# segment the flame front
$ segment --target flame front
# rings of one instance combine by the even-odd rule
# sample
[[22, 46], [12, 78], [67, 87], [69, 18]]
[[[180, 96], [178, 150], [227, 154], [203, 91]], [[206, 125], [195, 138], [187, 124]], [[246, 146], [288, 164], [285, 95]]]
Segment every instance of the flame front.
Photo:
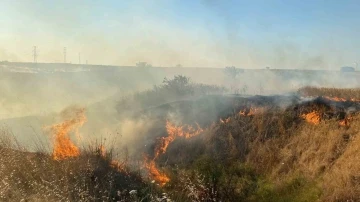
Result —
[[249, 109], [245, 109], [240, 111], [238, 114], [238, 115], [243, 116], [254, 116], [252, 115], [258, 114], [264, 112], [265, 109], [261, 107], [250, 107]]
[[[344, 98], [336, 97], [324, 96], [324, 98], [329, 100], [339, 102], [344, 102], [348, 100]], [[354, 99], [349, 99], [352, 101], [357, 101]]]
[[72, 118], [68, 119], [61, 123], [50, 126], [51, 130], [55, 136], [54, 143], [53, 153], [52, 155], [55, 160], [62, 160], [71, 157], [75, 157], [79, 155], [80, 153], [79, 149], [70, 139], [69, 134], [71, 131], [75, 131], [77, 133], [78, 128], [82, 126], [86, 121], [85, 113], [85, 109], [83, 108], [79, 108], [81, 109], [72, 109], [74, 110], [74, 114]]
[[197, 123], [197, 130], [193, 127], [188, 125], [180, 126], [176, 126], [169, 121], [166, 121], [166, 129], [168, 136], [164, 137], [158, 138], [157, 145], [155, 145], [154, 156], [154, 158], [150, 160], [145, 156], [144, 160], [145, 164], [145, 166], [149, 172], [151, 178], [155, 180], [157, 182], [162, 186], [166, 184], [166, 183], [170, 181], [170, 178], [163, 174], [157, 169], [155, 161], [159, 156], [160, 154], [164, 154], [166, 151], [170, 143], [174, 141], [177, 137], [183, 137], [187, 139], [198, 135], [202, 132], [204, 131]]
[[156, 164], [154, 159], [150, 160], [145, 156], [144, 159], [145, 157], [144, 163], [145, 161], [145, 166], [149, 172], [151, 178], [158, 182], [161, 187], [170, 181], [170, 178], [166, 175], [162, 173], [156, 168]]
[[360, 102], [360, 99], [352, 98], [347, 98], [337, 97], [323, 96], [324, 99], [325, 97], [325, 99], [337, 102], [345, 102], [349, 101], [354, 102]]
[[168, 136], [166, 137], [162, 137], [158, 139], [158, 143], [155, 147], [155, 154], [154, 159], [155, 159], [161, 154], [165, 153], [169, 144], [174, 141], [176, 137], [183, 137], [187, 139], [198, 135], [202, 132], [203, 132], [203, 130], [197, 123], [197, 129], [195, 129], [191, 126], [187, 125], [181, 126], [176, 126], [169, 121], [166, 121], [166, 128]]
[[339, 122], [339, 125], [342, 126], [350, 126], [350, 122], [352, 119], [351, 115], [350, 117], [347, 117]]
[[306, 114], [302, 114], [301, 117], [305, 119], [306, 121], [315, 125], [318, 125], [319, 124], [321, 119], [320, 118], [320, 114], [318, 112], [314, 111], [311, 112]]

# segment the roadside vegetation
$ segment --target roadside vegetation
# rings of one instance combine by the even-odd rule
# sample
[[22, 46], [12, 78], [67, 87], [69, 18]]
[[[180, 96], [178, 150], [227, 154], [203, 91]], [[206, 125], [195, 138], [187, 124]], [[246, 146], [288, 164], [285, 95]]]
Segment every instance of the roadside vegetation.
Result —
[[349, 100], [354, 99], [360, 100], [360, 89], [358, 88], [349, 88], [345, 89], [331, 88], [321, 88], [308, 86], [306, 87], [300, 88], [298, 91], [299, 94], [306, 96], [326, 96], [342, 98]]
[[[0, 201], [7, 201], [190, 201], [276, 201], [360, 201], [360, 164], [358, 159], [360, 148], [360, 115], [358, 111], [347, 112], [346, 106], [337, 101], [310, 100], [281, 107], [266, 102], [266, 97], [261, 97], [267, 105], [260, 105], [253, 102], [238, 106], [232, 106], [234, 113], [227, 117], [218, 117], [218, 121], [201, 128], [195, 123], [188, 125], [175, 124], [168, 122], [153, 127], [162, 128], [166, 133], [152, 141], [151, 152], [137, 156], [146, 156], [142, 159], [133, 159], [126, 153], [115, 153], [115, 148], [108, 148], [96, 143], [80, 149], [77, 155], [62, 159], [54, 159], [52, 153], [44, 151], [29, 152], [15, 141], [9, 130], [3, 128], [0, 133], [0, 175], [2, 179], [0, 183]], [[135, 94], [119, 102], [118, 107], [119, 112], [135, 110], [168, 102], [181, 100], [209, 94], [220, 94], [226, 92], [225, 88], [192, 83], [187, 77], [177, 76], [172, 79], [165, 79], [162, 85], [156, 86], [151, 90]], [[358, 89], [319, 89], [308, 87], [298, 90], [308, 96], [357, 96]], [[131, 162], [142, 161], [137, 164]]]
[[117, 107], [117, 111], [121, 114], [125, 114], [130, 113], [151, 107], [158, 106], [163, 104], [180, 100], [189, 99], [205, 95], [216, 94], [222, 94], [228, 91], [225, 87], [213, 85], [208, 85], [195, 83], [191, 82], [191, 78], [182, 75], [178, 75], [171, 79], [165, 78], [164, 79], [161, 85], [156, 85], [151, 89], [142, 92], [138, 92], [122, 98], [118, 103]]

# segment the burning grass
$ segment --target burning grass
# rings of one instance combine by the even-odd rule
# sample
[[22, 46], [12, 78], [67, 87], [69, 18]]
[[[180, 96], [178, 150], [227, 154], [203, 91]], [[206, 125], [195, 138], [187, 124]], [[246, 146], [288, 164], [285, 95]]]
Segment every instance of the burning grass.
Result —
[[[34, 153], [30, 152], [22, 151], [12, 145], [6, 144], [3, 141], [0, 145], [0, 161], [2, 165], [0, 169], [0, 175], [2, 178], [2, 183], [0, 183], [0, 200], [3, 201], [112, 201], [131, 200], [131, 196], [129, 195], [129, 191], [134, 189], [139, 190], [146, 190], [147, 186], [138, 173], [131, 171], [126, 168], [120, 171], [112, 166], [111, 162], [111, 158], [109, 153], [105, 156], [98, 155], [95, 149], [81, 150], [78, 156], [74, 158], [58, 160], [54, 160], [52, 156], [44, 152], [38, 152]], [[140, 193], [135, 197], [146, 197]], [[0, 138], [8, 139], [7, 135]], [[93, 149], [98, 147], [94, 145]]]
[[[122, 161], [113, 158], [111, 151], [102, 144], [96, 144], [85, 150], [80, 149], [70, 138], [70, 133], [75, 133], [85, 122], [86, 118], [82, 109], [77, 109], [67, 115], [62, 122], [49, 127], [55, 136], [52, 155], [25, 152], [3, 141], [0, 146], [1, 162], [11, 162], [0, 168], [0, 173], [6, 183], [0, 184], [0, 195], [2, 200], [18, 201], [24, 199], [36, 201], [40, 200], [51, 201], [122, 201], [157, 201], [156, 197], [152, 197], [149, 190], [164, 191], [177, 201], [358, 201], [360, 195], [359, 180], [360, 166], [357, 155], [360, 150], [358, 134], [360, 130], [360, 104], [344, 94], [328, 94], [328, 89], [322, 89], [321, 97], [306, 100], [296, 99], [284, 107], [276, 104], [281, 97], [256, 96], [249, 98], [239, 98], [239, 102], [231, 106], [232, 114], [216, 117], [216, 122], [205, 125], [206, 121], [201, 120], [202, 127], [195, 123], [188, 125], [178, 125], [163, 117], [149, 134], [149, 138], [154, 137], [152, 146], [140, 151], [143, 158], [138, 168], [131, 170], [127, 160]], [[315, 96], [316, 89], [310, 88], [306, 90], [308, 96]], [[131, 198], [129, 190], [137, 190], [136, 199]], [[338, 96], [344, 99], [334, 99]], [[153, 136], [150, 133], [160, 133]]]
[[[357, 182], [357, 177], [360, 167], [347, 155], [347, 164], [343, 159], [345, 154], [354, 154], [354, 150], [360, 150], [359, 145], [355, 146], [356, 137], [360, 126], [357, 121], [360, 117], [359, 111], [356, 103], [345, 103], [341, 101], [320, 98], [301, 102], [284, 109], [270, 106], [261, 110], [252, 110], [247, 107], [230, 117], [221, 119], [218, 123], [208, 128], [206, 132], [202, 133], [195, 140], [181, 141], [173, 140], [164, 154], [172, 159], [165, 158], [169, 167], [176, 167], [192, 176], [197, 176], [201, 173], [201, 181], [197, 178], [191, 179], [198, 182], [188, 194], [205, 200], [226, 201], [342, 201], [357, 201], [360, 194]], [[175, 176], [171, 176], [169, 186], [176, 186], [175, 182], [182, 181]], [[200, 188], [202, 184], [207, 184], [207, 189]], [[252, 106], [253, 109], [260, 107]], [[159, 163], [163, 163], [160, 159]]]
[[[62, 160], [71, 157], [75, 157], [80, 155], [79, 148], [71, 141], [69, 136], [71, 131], [78, 133], [78, 128], [82, 126], [86, 121], [85, 112], [85, 108], [71, 108], [63, 112], [63, 116], [72, 116], [61, 123], [52, 125], [50, 128], [55, 137], [54, 138], [54, 142], [53, 147], [54, 145], [52, 157], [56, 160]], [[71, 113], [71, 115], [67, 114]]]
[[306, 121], [315, 125], [318, 125], [319, 124], [321, 119], [320, 120], [320, 116], [318, 112], [314, 111], [312, 111], [312, 112], [304, 114], [303, 114], [300, 116], [306, 120]]
[[170, 179], [166, 174], [162, 173], [161, 172], [157, 167], [156, 163], [154, 159], [150, 159], [146, 156], [144, 156], [144, 158], [145, 168], [148, 170], [150, 179], [153, 180], [154, 180], [161, 186], [163, 186], [170, 181]]
[[154, 153], [154, 157], [153, 159], [149, 159], [149, 157], [145, 155], [144, 160], [145, 168], [148, 170], [150, 178], [154, 180], [162, 186], [163, 186], [170, 181], [170, 178], [165, 174], [160, 172], [156, 165], [156, 161], [160, 155], [165, 153], [168, 147], [177, 137], [181, 137], [187, 139], [198, 135], [204, 131], [197, 123], [197, 129], [196, 129], [189, 125], [177, 126], [174, 125], [174, 124], [167, 120], [166, 123], [166, 128], [167, 136], [158, 138], [155, 146]]
[[360, 89], [358, 88], [349, 88], [345, 89], [333, 88], [321, 88], [313, 87], [307, 86], [309, 87], [304, 87], [298, 90], [298, 93], [303, 96], [310, 97], [316, 97], [320, 96], [325, 97], [334, 101], [353, 101], [360, 102]]
[[81, 149], [74, 143], [70, 140], [70, 133], [76, 131], [86, 122], [85, 110], [82, 108], [71, 107], [62, 112], [64, 121], [45, 128], [50, 130], [54, 136], [53, 149], [51, 154], [44, 151], [34, 152], [29, 152], [19, 146], [11, 134], [5, 130], [0, 130], [0, 175], [2, 178], [0, 185], [0, 200], [3, 201], [137, 201], [139, 200], [148, 201], [152, 198], [156, 199], [154, 190], [149, 190], [149, 186], [143, 178], [141, 173], [130, 169], [127, 161], [128, 157], [126, 155], [124, 161], [120, 161], [119, 158], [114, 159], [113, 148], [107, 150], [103, 144], [92, 143], [86, 148]]

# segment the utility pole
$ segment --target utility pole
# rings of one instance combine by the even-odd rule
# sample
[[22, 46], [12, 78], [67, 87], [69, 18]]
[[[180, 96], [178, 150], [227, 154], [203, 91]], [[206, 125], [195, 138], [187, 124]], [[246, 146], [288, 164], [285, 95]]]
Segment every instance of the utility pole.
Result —
[[81, 60], [80, 53], [79, 54], [79, 64], [81, 64]]
[[64, 63], [66, 63], [66, 48], [65, 46], [63, 51], [64, 55]]
[[35, 45], [33, 48], [33, 55], [34, 63], [37, 63], [37, 48]]

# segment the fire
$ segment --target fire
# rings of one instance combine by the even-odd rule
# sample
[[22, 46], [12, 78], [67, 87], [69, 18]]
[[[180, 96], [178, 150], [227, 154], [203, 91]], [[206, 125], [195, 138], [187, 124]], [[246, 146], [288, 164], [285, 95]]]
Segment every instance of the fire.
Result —
[[335, 97], [324, 96], [324, 98], [330, 100], [338, 102], [343, 102], [347, 101], [345, 98]]
[[170, 181], [170, 178], [164, 174], [159, 171], [156, 167], [156, 164], [154, 159], [150, 160], [145, 156], [145, 166], [149, 172], [151, 178], [158, 182], [161, 187]]
[[260, 113], [264, 111], [264, 108], [256, 107], [250, 107], [250, 109], [246, 110], [248, 109], [241, 110], [238, 114], [241, 116], [252, 116], [256, 114]]
[[98, 151], [100, 155], [100, 156], [105, 157], [106, 157], [106, 151], [104, 146], [102, 145], [100, 145], [99, 149], [98, 147]]
[[158, 139], [158, 143], [155, 148], [155, 155], [154, 159], [155, 159], [161, 154], [165, 153], [169, 144], [174, 141], [176, 137], [183, 137], [187, 139], [198, 135], [202, 132], [203, 132], [203, 129], [197, 124], [198, 129], [194, 129], [193, 127], [188, 125], [180, 126], [176, 126], [169, 121], [166, 121], [166, 128], [168, 136], [166, 137], [162, 137]]
[[[50, 128], [53, 133], [55, 137], [54, 142], [53, 154], [52, 155], [55, 160], [62, 160], [71, 157], [75, 157], [79, 155], [80, 153], [79, 149], [70, 139], [69, 134], [71, 131], [75, 131], [77, 133], [78, 128], [82, 126], [86, 121], [85, 113], [85, 109], [83, 108], [72, 108], [70, 112], [71, 112], [73, 116], [61, 123], [50, 126]], [[62, 113], [66, 114], [70, 111], [65, 111]]]
[[336, 97], [324, 96], [324, 98], [332, 101], [341, 102], [351, 101], [352, 102], [360, 102], [360, 99], [352, 98], [348, 99], [339, 97]]
[[346, 117], [346, 118], [340, 121], [339, 124], [341, 126], [350, 126], [350, 122], [352, 119], [352, 117]]
[[245, 110], [241, 110], [239, 113], [240, 116], [246, 116]]
[[168, 120], [166, 123], [167, 134], [168, 133], [170, 137], [170, 135], [174, 135], [180, 137], [184, 137], [187, 139], [198, 135], [204, 131], [196, 122], [197, 128], [198, 129], [195, 129], [191, 126], [188, 125], [180, 126], [177, 127], [170, 122]]
[[162, 137], [158, 139], [158, 143], [155, 147], [155, 154], [154, 159], [155, 159], [161, 154], [165, 153], [169, 144], [175, 140], [175, 133], [173, 134], [168, 134], [170, 135], [166, 137]]
[[306, 114], [302, 114], [301, 117], [305, 119], [306, 121], [315, 125], [318, 125], [320, 122], [320, 114], [317, 112], [316, 111], [312, 111], [312, 112]]
[[170, 181], [169, 176], [168, 178], [165, 174], [161, 174], [159, 170], [156, 168], [156, 164], [155, 161], [159, 156], [160, 154], [164, 154], [166, 151], [170, 143], [174, 141], [177, 137], [183, 137], [187, 139], [198, 135], [204, 131], [197, 123], [197, 130], [193, 127], [188, 125], [180, 126], [176, 126], [169, 121], [166, 121], [166, 130], [168, 135], [169, 136], [165, 137], [158, 138], [157, 145], [155, 145], [154, 156], [153, 160], [149, 160], [148, 157], [145, 157], [145, 166], [149, 172], [151, 177], [152, 178], [160, 184], [161, 186], [166, 184], [166, 183]]
[[[50, 126], [51, 131], [55, 134], [53, 154], [52, 155], [54, 160], [63, 160], [70, 157], [75, 157], [80, 155], [80, 151], [78, 147], [70, 140], [69, 133], [74, 130], [77, 135], [78, 129], [86, 122], [85, 109], [83, 108], [71, 108], [63, 112], [64, 116], [65, 115], [71, 114], [70, 118], [61, 123]], [[116, 160], [112, 160], [110, 163], [110, 166], [120, 171], [126, 171], [124, 168], [126, 162], [121, 163]], [[103, 158], [106, 158], [106, 151], [105, 147], [101, 143], [96, 149], [96, 153]]]
[[221, 123], [225, 124], [230, 122], [231, 118], [232, 117], [229, 117], [224, 120], [220, 118], [220, 123]]

